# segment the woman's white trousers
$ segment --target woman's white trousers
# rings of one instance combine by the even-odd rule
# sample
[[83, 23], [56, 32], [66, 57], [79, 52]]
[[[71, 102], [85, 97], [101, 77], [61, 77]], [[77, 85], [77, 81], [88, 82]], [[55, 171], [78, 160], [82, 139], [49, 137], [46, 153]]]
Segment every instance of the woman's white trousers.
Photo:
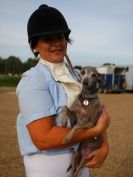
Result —
[[[68, 167], [70, 166], [72, 157], [72, 153], [64, 153], [66, 154], [52, 155], [37, 154], [31, 155], [25, 155], [24, 158], [24, 164], [26, 173], [26, 177], [70, 177], [70, 175], [71, 171], [67, 172]], [[80, 177], [89, 177], [89, 172], [88, 168], [83, 168], [82, 172], [81, 173]]]

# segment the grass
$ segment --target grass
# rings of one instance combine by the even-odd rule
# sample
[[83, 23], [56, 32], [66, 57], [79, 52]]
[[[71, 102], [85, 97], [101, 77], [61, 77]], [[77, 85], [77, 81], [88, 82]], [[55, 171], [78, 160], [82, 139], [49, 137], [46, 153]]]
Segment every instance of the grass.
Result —
[[21, 76], [12, 76], [4, 75], [0, 75], [0, 87], [16, 87], [21, 78]]

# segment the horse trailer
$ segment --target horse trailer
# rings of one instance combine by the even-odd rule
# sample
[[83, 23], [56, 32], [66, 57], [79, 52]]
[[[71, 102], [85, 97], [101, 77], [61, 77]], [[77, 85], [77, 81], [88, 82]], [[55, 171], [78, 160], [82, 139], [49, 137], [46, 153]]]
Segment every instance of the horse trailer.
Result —
[[108, 93], [111, 92], [118, 92], [133, 91], [133, 65], [124, 65], [126, 66], [120, 65], [113, 65], [109, 64], [111, 65], [105, 65], [98, 67], [97, 66], [97, 70], [101, 76], [101, 79], [102, 81], [100, 85], [100, 92]]

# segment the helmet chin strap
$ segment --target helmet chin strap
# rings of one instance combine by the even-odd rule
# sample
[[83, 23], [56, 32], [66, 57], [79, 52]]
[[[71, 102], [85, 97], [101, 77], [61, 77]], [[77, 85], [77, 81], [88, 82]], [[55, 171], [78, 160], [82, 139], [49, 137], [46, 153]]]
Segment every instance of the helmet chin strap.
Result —
[[73, 67], [70, 59], [66, 53], [65, 55], [66, 59], [69, 66], [73, 74], [77, 80], [79, 83], [80, 81], [80, 80], [76, 74]]

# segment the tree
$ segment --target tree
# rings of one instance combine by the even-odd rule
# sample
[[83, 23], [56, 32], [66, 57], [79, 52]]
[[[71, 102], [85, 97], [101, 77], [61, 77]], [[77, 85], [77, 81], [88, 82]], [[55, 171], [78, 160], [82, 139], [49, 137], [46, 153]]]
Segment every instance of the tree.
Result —
[[33, 67], [39, 62], [37, 61], [39, 60], [30, 58], [25, 62], [24, 61], [23, 66], [24, 70], [22, 71], [25, 71], [31, 68], [32, 67]]
[[5, 70], [4, 64], [5, 66], [4, 61], [0, 56], [0, 74], [4, 74]]
[[5, 74], [9, 74], [10, 73], [14, 75], [15, 74], [21, 74], [23, 71], [23, 64], [19, 58], [14, 56], [10, 56], [6, 59], [5, 60]]
[[39, 60], [30, 58], [25, 62], [23, 63], [18, 57], [12, 56], [7, 57], [9, 58], [3, 59], [0, 57], [0, 74], [9, 74], [9, 73], [13, 75], [16, 74], [21, 74], [27, 70], [31, 69], [30, 68], [35, 66], [38, 62], [38, 61]]

